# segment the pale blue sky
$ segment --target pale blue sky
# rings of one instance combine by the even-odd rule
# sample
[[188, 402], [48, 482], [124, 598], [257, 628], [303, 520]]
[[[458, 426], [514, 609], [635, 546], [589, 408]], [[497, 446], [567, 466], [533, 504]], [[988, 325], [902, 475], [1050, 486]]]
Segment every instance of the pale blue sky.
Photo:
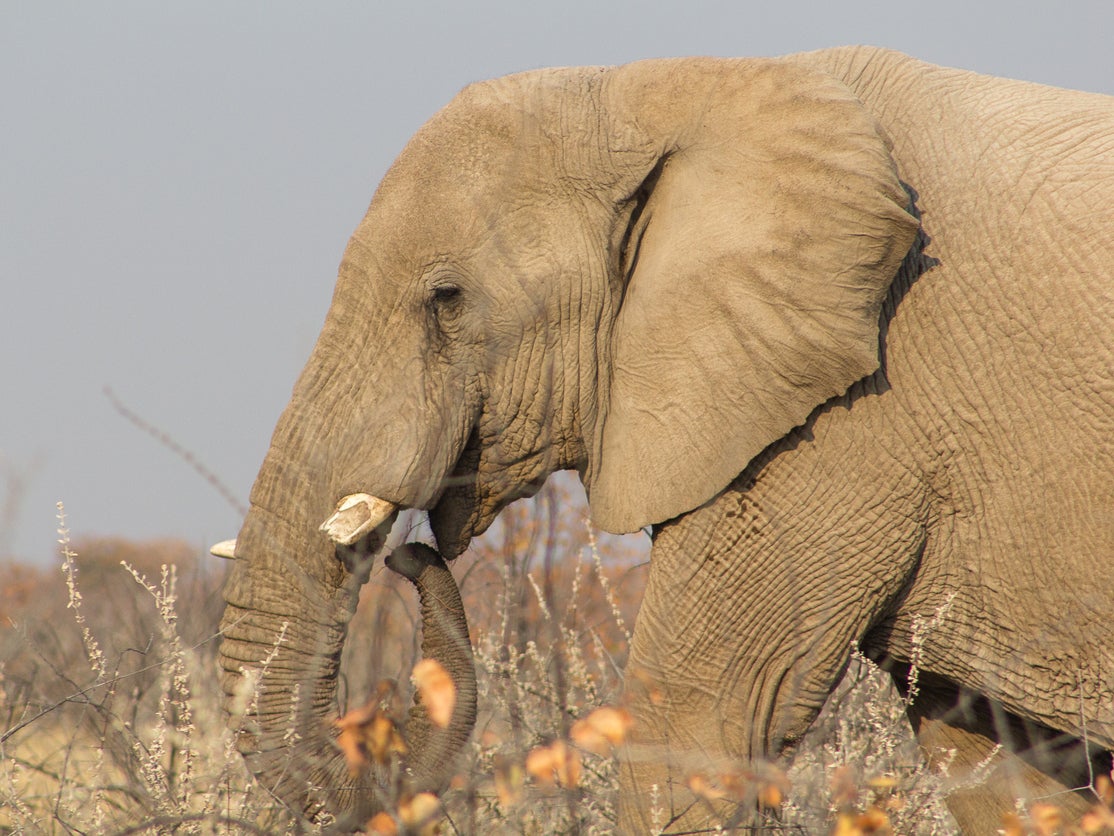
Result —
[[1114, 95], [1114, 2], [962, 2], [902, 3], [687, 2], [456, 2], [53, 3], [0, 2], [0, 324], [0, 555], [44, 562], [55, 553], [55, 501], [63, 499], [76, 535], [180, 536], [199, 546], [236, 534], [239, 514], [181, 460], [119, 416], [102, 391], [110, 385], [126, 405], [199, 456], [244, 501], [276, 421], [325, 315], [342, 249], [390, 161], [419, 124], [469, 81], [539, 66], [618, 63], [645, 57], [694, 54], [771, 55], [849, 43], [869, 43], [903, 50], [928, 61]]

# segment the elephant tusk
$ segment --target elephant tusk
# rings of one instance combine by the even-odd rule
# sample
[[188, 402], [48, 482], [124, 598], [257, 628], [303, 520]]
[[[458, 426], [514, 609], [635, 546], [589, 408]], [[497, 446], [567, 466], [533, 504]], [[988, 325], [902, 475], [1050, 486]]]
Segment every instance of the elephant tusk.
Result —
[[214, 556], [226, 559], [235, 559], [235, 554], [236, 540], [232, 539], [219, 542], [210, 548], [210, 554]]
[[339, 545], [351, 546], [362, 537], [379, 526], [398, 510], [398, 505], [364, 493], [357, 493], [345, 497], [338, 503], [336, 512], [319, 527], [333, 542]]

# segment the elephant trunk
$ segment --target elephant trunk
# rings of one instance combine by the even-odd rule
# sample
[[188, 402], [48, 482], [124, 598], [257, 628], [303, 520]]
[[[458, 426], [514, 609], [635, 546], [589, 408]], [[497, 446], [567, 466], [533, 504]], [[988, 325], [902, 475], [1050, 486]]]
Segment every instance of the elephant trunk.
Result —
[[477, 686], [474, 663], [465, 614], [456, 583], [440, 555], [429, 547], [419, 543], [411, 543], [394, 550], [387, 560], [388, 567], [408, 578], [418, 590], [422, 625], [422, 655], [439, 663], [451, 677], [455, 691], [455, 699], [449, 723], [443, 728], [433, 722], [417, 694], [410, 710], [406, 731], [411, 750], [406, 764], [414, 791], [441, 792], [452, 774], [454, 761], [471, 734], [477, 716]]
[[371, 559], [364, 560], [358, 571], [349, 571], [337, 557], [337, 550], [305, 521], [291, 521], [254, 504], [236, 541], [236, 561], [226, 589], [220, 653], [221, 682], [239, 748], [260, 784], [295, 810], [317, 820], [326, 811], [333, 815], [361, 812], [374, 789], [373, 776], [351, 777], [336, 741], [337, 729], [328, 721], [337, 714], [336, 690], [341, 650]]
[[[309, 548], [303, 561], [293, 561], [285, 536], [305, 547], [309, 527], [285, 525], [258, 506], [253, 508], [237, 541], [235, 570], [227, 588], [220, 661], [226, 703], [237, 731], [237, 745], [260, 784], [311, 819], [323, 821], [330, 816], [338, 826], [357, 826], [382, 808], [388, 774], [378, 765], [353, 776], [337, 744], [338, 728], [329, 720], [337, 714], [336, 691], [341, 652], [348, 626], [371, 567], [371, 557], [380, 547], [392, 521], [388, 519], [351, 549], [327, 546], [329, 567], [324, 582], [313, 570], [318, 564], [316, 550]], [[453, 760], [470, 735], [476, 714], [476, 681], [466, 621], [456, 584], [444, 563], [430, 548], [412, 544], [391, 554], [389, 565], [416, 585], [421, 603], [423, 655], [439, 662], [453, 679], [457, 701], [448, 727], [435, 727], [420, 704], [411, 709], [406, 784], [415, 791], [439, 791], [449, 776]]]

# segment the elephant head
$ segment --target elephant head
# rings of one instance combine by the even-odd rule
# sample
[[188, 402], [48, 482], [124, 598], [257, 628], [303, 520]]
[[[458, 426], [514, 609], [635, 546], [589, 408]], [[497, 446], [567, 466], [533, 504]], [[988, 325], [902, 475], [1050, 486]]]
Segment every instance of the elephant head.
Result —
[[[291, 714], [291, 687], [299, 685], [298, 723], [319, 726], [332, 707], [340, 648], [367, 562], [395, 508], [427, 509], [441, 553], [454, 558], [512, 500], [531, 493], [554, 470], [576, 468], [586, 484], [594, 523], [614, 532], [634, 531], [698, 507], [724, 488], [760, 450], [803, 421], [816, 406], [877, 369], [880, 305], [917, 228], [882, 134], [849, 90], [831, 77], [780, 61], [662, 60], [609, 68], [534, 71], [468, 87], [417, 133], [388, 172], [345, 251], [328, 319], [277, 428], [252, 492], [250, 512], [238, 539], [224, 622], [225, 689], [234, 692], [241, 667], [259, 666], [286, 625], [258, 705], [257, 734], [244, 738], [244, 749], [269, 781], [284, 767], [278, 751]], [[326, 738], [316, 734], [308, 777], [299, 797], [342, 806], [367, 789], [344, 788]]]

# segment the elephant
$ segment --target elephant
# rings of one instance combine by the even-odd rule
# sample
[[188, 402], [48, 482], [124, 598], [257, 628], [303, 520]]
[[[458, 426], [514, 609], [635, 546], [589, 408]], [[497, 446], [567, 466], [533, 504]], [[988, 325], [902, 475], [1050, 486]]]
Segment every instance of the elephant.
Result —
[[[257, 475], [225, 594], [222, 657], [226, 693], [279, 646], [242, 749], [264, 784], [278, 784], [292, 686], [300, 684], [299, 723], [319, 728], [335, 694], [338, 657], [359, 584], [400, 509], [426, 510], [440, 554], [452, 560], [513, 500], [533, 493], [553, 471], [577, 470], [596, 526], [611, 532], [650, 532], [649, 581], [634, 630], [623, 695], [636, 722], [620, 758], [619, 831], [649, 833], [652, 792], [667, 806], [668, 831], [696, 831], [728, 813], [687, 789], [692, 772], [789, 756], [845, 670], [856, 645], [910, 690], [910, 719], [930, 761], [990, 778], [953, 794], [949, 805], [965, 833], [993, 833], [1015, 801], [1076, 789], [1055, 800], [1077, 808], [1114, 745], [1114, 646], [1106, 632], [1114, 598], [1114, 188], [1114, 98], [941, 68], [886, 49], [847, 46], [771, 59], [651, 59], [620, 66], [541, 69], [469, 85], [415, 134], [385, 175], [343, 255], [330, 310]], [[349, 783], [325, 734], [306, 734], [296, 743], [314, 778], [277, 790], [294, 804], [337, 812], [367, 801], [369, 789]]]

